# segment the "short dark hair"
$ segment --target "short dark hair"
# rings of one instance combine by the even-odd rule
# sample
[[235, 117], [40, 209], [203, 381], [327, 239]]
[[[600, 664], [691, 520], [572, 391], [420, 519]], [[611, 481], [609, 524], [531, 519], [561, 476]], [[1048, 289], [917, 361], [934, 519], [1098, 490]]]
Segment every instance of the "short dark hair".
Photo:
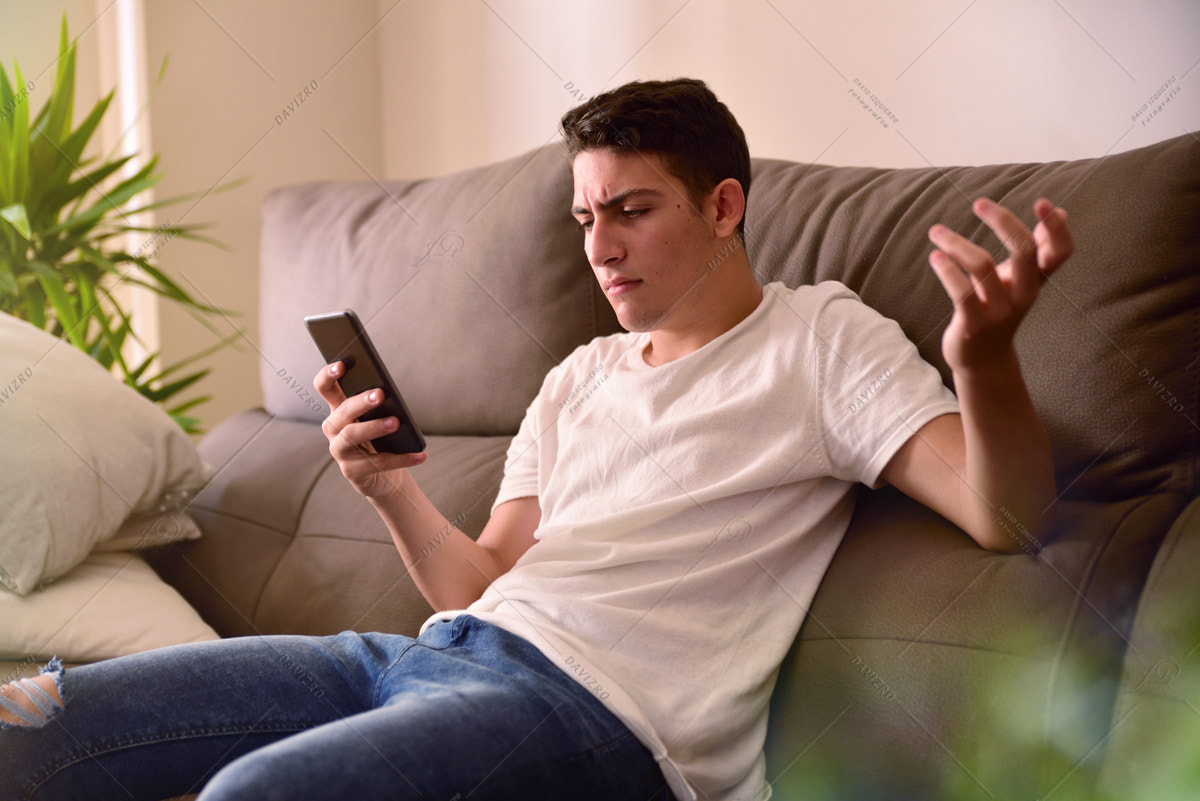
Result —
[[[685, 185], [695, 206], [719, 183], [728, 178], [736, 178], [747, 197], [750, 189], [750, 156], [744, 132], [730, 111], [701, 80], [682, 78], [676, 80], [632, 82], [592, 98], [573, 108], [563, 116], [560, 125], [571, 160], [581, 151], [606, 149], [619, 153], [639, 152], [654, 153], [662, 158], [668, 170]], [[737, 232], [744, 237], [744, 215]]]

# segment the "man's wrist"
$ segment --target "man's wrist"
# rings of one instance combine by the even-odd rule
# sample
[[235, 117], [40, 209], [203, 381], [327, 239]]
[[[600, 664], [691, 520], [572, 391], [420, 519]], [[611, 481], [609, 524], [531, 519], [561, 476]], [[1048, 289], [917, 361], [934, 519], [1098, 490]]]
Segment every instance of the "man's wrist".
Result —
[[952, 366], [955, 388], [961, 393], [965, 387], [992, 391], [999, 390], [1003, 391], [1017, 388], [1024, 389], [1024, 383], [1019, 360], [1015, 350], [1010, 348], [1007, 353], [981, 364], [966, 366]]
[[385, 491], [367, 496], [368, 500], [376, 509], [379, 513], [386, 516], [390, 513], [401, 511], [406, 508], [415, 507], [415, 494], [419, 493], [419, 489], [409, 470], [403, 469], [379, 474], [379, 479], [386, 487]]

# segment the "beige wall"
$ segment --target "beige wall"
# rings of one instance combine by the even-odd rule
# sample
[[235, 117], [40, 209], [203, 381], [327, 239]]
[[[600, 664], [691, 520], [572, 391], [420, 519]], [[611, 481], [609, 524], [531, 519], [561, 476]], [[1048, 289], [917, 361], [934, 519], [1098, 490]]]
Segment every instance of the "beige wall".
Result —
[[[179, 277], [184, 286], [215, 305], [236, 311], [238, 316], [218, 321], [219, 334], [227, 335], [239, 326], [247, 334], [234, 349], [225, 349], [209, 360], [215, 372], [202, 386], [215, 400], [197, 410], [210, 427], [226, 416], [260, 402], [260, 359], [257, 350], [257, 288], [258, 210], [264, 195], [276, 186], [320, 179], [365, 179], [382, 171], [378, 39], [364, 35], [376, 21], [374, 2], [202, 0], [154, 0], [145, 4], [148, 63], [155, 70], [165, 54], [170, 58], [167, 74], [151, 108], [152, 138], [166, 175], [158, 194], [166, 196], [199, 190], [246, 178], [241, 186], [162, 213], [174, 222], [215, 222], [211, 233], [229, 246], [229, 252], [176, 238], [159, 252], [161, 263]], [[180, 358], [220, 339], [179, 311], [163, 305], [162, 346], [169, 358]]]
[[[393, 175], [420, 175], [483, 162], [534, 147], [554, 136], [556, 119], [577, 99], [634, 79], [692, 75], [706, 79], [741, 120], [754, 155], [882, 166], [916, 166], [1085, 157], [1147, 144], [1200, 128], [1200, 5], [1193, 0], [1151, 0], [1139, 3], [1091, 0], [923, 1], [912, 4], [867, 0], [833, 3], [808, 0], [684, 0], [553, 3], [515, 0], [409, 1], [383, 25], [385, 166]], [[1159, 115], [1133, 117], [1167, 83], [1179, 92]], [[865, 96], [882, 121], [861, 106], [854, 93]], [[894, 117], [889, 119], [871, 99], [872, 94]]]
[[34, 81], [35, 89], [30, 95], [31, 111], [35, 113], [43, 104], [45, 96], [39, 94], [36, 85], [43, 85], [47, 91], [54, 83], [61, 21], [65, 12], [71, 36], [77, 36], [83, 31], [77, 47], [77, 83], [76, 110], [86, 113], [101, 95], [98, 74], [99, 48], [97, 38], [86, 34], [97, 18], [95, 0], [65, 0], [59, 3], [30, 2], [26, 0], [0, 0], [0, 60], [12, 78], [14, 61], [19, 64], [25, 79]]
[[[209, 188], [222, 181], [248, 178], [244, 186], [163, 215], [177, 222], [216, 221], [212, 233], [232, 246], [231, 253], [175, 239], [159, 253], [162, 264], [207, 299], [240, 312], [237, 322], [248, 333], [240, 351], [221, 352], [204, 387], [218, 399], [200, 410], [209, 425], [260, 400], [256, 320], [258, 204], [273, 186], [321, 178], [394, 178], [428, 176], [507, 157], [555, 139], [558, 116], [580, 99], [632, 79], [694, 75], [706, 79], [743, 122], [754, 155], [853, 164], [896, 166], [1078, 158], [1127, 149], [1200, 129], [1200, 5], [1191, 0], [1152, 0], [1138, 4], [1098, 0], [931, 0], [909, 4], [862, 0], [837, 4], [807, 0], [617, 0], [605, 3], [540, 0], [304, 0], [153, 0], [144, 4], [148, 70], [170, 54], [170, 68], [151, 109], [151, 135], [166, 175], [159, 195]], [[31, 10], [17, 0], [1, 0], [0, 44], [25, 60], [53, 50], [58, 14]], [[161, 338], [170, 358], [213, 342], [213, 335], [166, 307]], [[82, 31], [95, 12], [88, 1], [67, 4], [73, 31]], [[285, 117], [286, 108], [307, 86], [312, 94]]]

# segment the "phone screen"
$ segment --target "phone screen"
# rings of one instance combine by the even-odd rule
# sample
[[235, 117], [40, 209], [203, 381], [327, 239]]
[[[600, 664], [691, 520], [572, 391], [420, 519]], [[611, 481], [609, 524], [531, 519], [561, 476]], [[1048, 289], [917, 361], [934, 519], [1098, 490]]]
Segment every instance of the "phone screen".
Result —
[[397, 430], [371, 441], [376, 450], [400, 453], [418, 453], [425, 450], [427, 444], [356, 314], [350, 310], [305, 316], [305, 324], [327, 365], [340, 360], [344, 365], [345, 371], [339, 383], [345, 395], [350, 397], [371, 389], [380, 389], [384, 394], [383, 403], [361, 416], [363, 421], [395, 416], [400, 421]]

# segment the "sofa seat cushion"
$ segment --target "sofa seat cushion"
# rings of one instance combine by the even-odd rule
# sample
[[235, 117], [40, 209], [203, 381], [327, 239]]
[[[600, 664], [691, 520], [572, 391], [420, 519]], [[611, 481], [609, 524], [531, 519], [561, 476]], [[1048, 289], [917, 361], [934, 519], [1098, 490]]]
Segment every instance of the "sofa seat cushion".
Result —
[[[414, 634], [431, 611], [412, 582], [388, 532], [371, 505], [348, 484], [329, 455], [326, 441], [318, 425], [273, 417], [262, 410], [248, 410], [225, 421], [206, 437], [200, 448], [206, 460], [221, 467], [209, 485], [196, 496], [189, 510], [207, 536], [198, 541], [160, 550], [152, 555], [154, 566], [222, 636], [278, 633], [329, 634], [348, 629]], [[481, 532], [499, 485], [508, 437], [432, 437], [428, 438], [429, 462], [413, 470], [414, 477], [446, 517], [473, 538]]]

